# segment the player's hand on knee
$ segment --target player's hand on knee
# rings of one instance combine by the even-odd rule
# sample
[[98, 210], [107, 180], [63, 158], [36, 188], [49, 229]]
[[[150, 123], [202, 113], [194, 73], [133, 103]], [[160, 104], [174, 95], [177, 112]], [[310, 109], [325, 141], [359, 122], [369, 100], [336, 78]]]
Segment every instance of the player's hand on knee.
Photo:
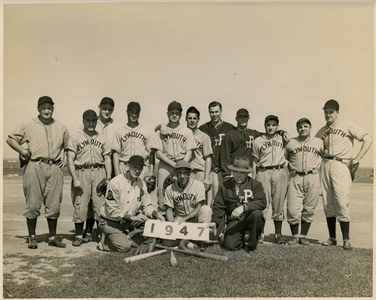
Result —
[[239, 218], [239, 217], [243, 212], [244, 214], [244, 207], [243, 205], [238, 207], [232, 211], [231, 218]]

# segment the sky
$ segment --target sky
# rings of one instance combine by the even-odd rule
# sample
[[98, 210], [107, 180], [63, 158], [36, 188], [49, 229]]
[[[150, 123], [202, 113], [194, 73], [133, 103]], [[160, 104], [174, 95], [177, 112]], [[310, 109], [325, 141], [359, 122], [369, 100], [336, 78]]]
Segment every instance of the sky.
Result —
[[[250, 111], [249, 128], [263, 131], [264, 116], [275, 114], [280, 118], [280, 128], [288, 131], [292, 137], [297, 135], [295, 124], [300, 117], [311, 119], [313, 135], [325, 124], [322, 108], [327, 100], [336, 99], [340, 105], [340, 117], [355, 122], [373, 137], [374, 93], [374, 3], [261, 3], [127, 3], [3, 4], [3, 47], [3, 157], [10, 158], [19, 156], [5, 142], [7, 135], [24, 121], [37, 115], [37, 101], [40, 96], [47, 95], [52, 97], [55, 103], [54, 117], [65, 125], [72, 134], [82, 123], [82, 113], [88, 109], [98, 110], [99, 101], [107, 95], [115, 100], [114, 120], [126, 123], [126, 105], [131, 101], [137, 101], [142, 105], [140, 122], [151, 129], [160, 123], [167, 122], [167, 105], [174, 100], [179, 101], [185, 110], [192, 105], [201, 111], [201, 123], [209, 121], [207, 105], [214, 100], [223, 103], [223, 120], [235, 124], [236, 111], [241, 107]], [[361, 162], [362, 167], [373, 167], [373, 146]], [[356, 142], [354, 156], [359, 147]]]

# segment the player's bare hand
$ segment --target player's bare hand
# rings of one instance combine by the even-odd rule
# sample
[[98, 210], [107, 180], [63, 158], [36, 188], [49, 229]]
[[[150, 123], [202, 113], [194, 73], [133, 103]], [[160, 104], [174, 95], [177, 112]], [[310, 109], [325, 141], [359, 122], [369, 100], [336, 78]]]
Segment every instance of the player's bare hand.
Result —
[[174, 222], [177, 223], [179, 224], [177, 225], [179, 225], [185, 222], [186, 220], [186, 218], [182, 217], [178, 217], [176, 218], [175, 218]]
[[30, 156], [31, 154], [31, 153], [28, 149], [24, 149], [19, 153], [24, 157], [22, 158], [26, 158]]
[[168, 128], [165, 124], [161, 124], [160, 127], [160, 131], [161, 135], [165, 135], [169, 134], [170, 130]]
[[57, 166], [61, 169], [63, 169], [66, 165], [63, 161], [59, 160], [61, 161], [57, 162]]
[[80, 181], [78, 180], [74, 180], [73, 183], [74, 188], [77, 189], [83, 189], [83, 187]]
[[208, 226], [210, 233], [211, 231], [214, 235], [215, 236], [217, 235], [217, 231], [216, 224], [215, 222], [210, 222]]
[[241, 214], [244, 213], [244, 206], [240, 206], [238, 207], [232, 211], [231, 218], [238, 219]]
[[142, 224], [147, 220], [148, 220], [148, 216], [147, 218], [146, 216], [142, 214], [137, 214], [139, 215], [133, 216], [131, 218], [132, 223], [131, 223], [133, 227], [136, 227]]
[[158, 211], [157, 215], [157, 219], [161, 221], [165, 221], [165, 220], [164, 216], [160, 213]]
[[284, 131], [283, 136], [284, 143], [287, 144], [290, 140], [291, 138], [287, 131]]

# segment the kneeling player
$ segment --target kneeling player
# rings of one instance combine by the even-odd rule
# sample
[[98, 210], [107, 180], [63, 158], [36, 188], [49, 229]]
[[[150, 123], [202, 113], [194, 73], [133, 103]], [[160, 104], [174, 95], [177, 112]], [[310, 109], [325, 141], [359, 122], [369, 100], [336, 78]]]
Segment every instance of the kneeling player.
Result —
[[[244, 236], [246, 231], [249, 231], [248, 246], [248, 250], [252, 251], [256, 249], [261, 231], [265, 223], [262, 210], [266, 208], [266, 198], [261, 184], [247, 175], [253, 170], [247, 157], [238, 157], [234, 159], [233, 164], [227, 167], [232, 171], [232, 177], [229, 178], [220, 186], [213, 205], [213, 221], [210, 225], [211, 228], [218, 228], [218, 236], [222, 239], [224, 233], [224, 246], [229, 250], [240, 250], [244, 245]], [[227, 225], [225, 232], [224, 231], [225, 225]]]
[[[165, 204], [167, 208], [166, 213], [166, 219], [170, 222], [177, 222], [180, 224], [184, 222], [203, 223], [210, 223], [212, 214], [212, 209], [207, 205], [203, 205], [206, 201], [204, 184], [200, 181], [190, 178], [191, 167], [188, 162], [181, 160], [176, 163], [175, 168], [175, 174], [177, 178], [177, 181], [166, 188], [165, 195]], [[163, 240], [163, 244], [170, 247], [178, 245], [180, 241]]]
[[[130, 250], [133, 243], [126, 232], [130, 232], [137, 228], [141, 227], [148, 218], [155, 218], [163, 221], [164, 217], [153, 208], [150, 196], [147, 192], [147, 188], [145, 182], [139, 178], [144, 166], [144, 158], [135, 154], [128, 160], [129, 169], [126, 173], [118, 175], [111, 180], [107, 186], [106, 198], [101, 208], [101, 219], [99, 225], [105, 237], [99, 244], [99, 250], [118, 252], [126, 252]], [[144, 241], [141, 236], [141, 243]]]

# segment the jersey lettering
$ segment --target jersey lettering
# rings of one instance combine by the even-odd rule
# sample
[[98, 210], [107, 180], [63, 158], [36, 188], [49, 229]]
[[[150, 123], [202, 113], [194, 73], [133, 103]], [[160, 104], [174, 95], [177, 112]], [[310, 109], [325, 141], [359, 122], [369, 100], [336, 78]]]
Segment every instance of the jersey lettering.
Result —
[[246, 148], [250, 149], [251, 147], [252, 149], [253, 140], [254, 142], [254, 137], [253, 136], [249, 136], [249, 140], [245, 142], [246, 146]]
[[178, 133], [172, 132], [174, 133], [168, 133], [167, 135], [163, 135], [162, 138], [163, 142], [167, 142], [170, 139], [177, 139], [183, 141], [181, 142], [186, 142], [187, 138], [183, 135]]
[[313, 147], [307, 146], [302, 146], [291, 150], [289, 153], [290, 156], [293, 156], [301, 152], [309, 152], [314, 154], [318, 157], [320, 157], [322, 156], [322, 152], [319, 150]]
[[263, 144], [260, 148], [261, 151], [264, 151], [269, 148], [273, 146], [278, 147], [282, 149], [283, 149], [283, 143], [273, 140], [270, 143], [270, 141], [266, 143]]
[[185, 201], [195, 201], [196, 196], [192, 194], [191, 194], [184, 193], [174, 198], [173, 199], [174, 203], [177, 204], [178, 204]]
[[252, 191], [248, 189], [244, 189], [244, 195], [238, 195], [239, 201], [242, 205], [243, 204], [247, 203], [255, 197], [253, 197], [253, 193]]
[[125, 142], [130, 138], [132, 137], [140, 139], [145, 144], [147, 139], [143, 134], [135, 131], [131, 131], [133, 132], [129, 132], [122, 136], [121, 139], [124, 143]]
[[92, 145], [99, 148], [103, 151], [104, 151], [104, 144], [100, 142], [99, 141], [94, 139], [89, 139], [91, 140], [86, 140], [82, 142], [77, 145], [77, 152], [79, 152], [86, 147], [90, 145]]
[[195, 140], [195, 145], [196, 143], [197, 149], [196, 149], [199, 153], [203, 154], [203, 144], [201, 143], [197, 140]]
[[346, 137], [346, 132], [342, 131], [344, 130], [338, 129], [329, 128], [322, 136], [321, 139], [324, 140], [328, 137], [328, 135], [334, 134], [335, 135], [341, 136], [342, 137]]
[[218, 133], [218, 138], [215, 137], [214, 140], [214, 146], [221, 146], [221, 141], [222, 143], [223, 138], [225, 135], [224, 133], [220, 133], [219, 135]]

